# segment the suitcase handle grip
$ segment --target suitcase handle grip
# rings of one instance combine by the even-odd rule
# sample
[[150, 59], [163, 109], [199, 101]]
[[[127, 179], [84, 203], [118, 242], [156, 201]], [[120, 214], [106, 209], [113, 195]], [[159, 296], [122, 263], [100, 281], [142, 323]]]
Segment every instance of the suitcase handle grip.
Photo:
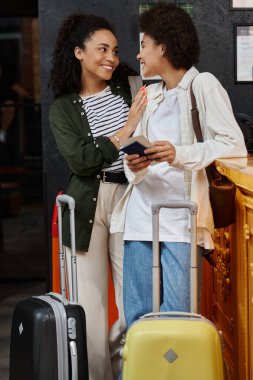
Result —
[[63, 203], [67, 203], [69, 207], [70, 210], [74, 210], [75, 208], [75, 202], [74, 198], [65, 194], [59, 194], [56, 198], [56, 203], [59, 208], [59, 206], [61, 207]]
[[152, 213], [153, 215], [159, 213], [160, 209], [163, 208], [188, 208], [190, 213], [190, 214], [197, 215], [197, 205], [195, 202], [191, 201], [184, 201], [178, 200], [175, 200], [171, 201], [167, 201], [159, 203], [152, 204], [151, 209], [152, 207]]
[[152, 302], [153, 306], [153, 312], [160, 312], [160, 263], [159, 240], [159, 214], [161, 208], [186, 208], [189, 210], [190, 218], [190, 227], [191, 249], [190, 283], [191, 287], [191, 291], [190, 310], [193, 314], [198, 312], [198, 294], [197, 271], [198, 271], [197, 264], [197, 221], [197, 212], [198, 208], [196, 203], [192, 201], [182, 200], [174, 200], [172, 201], [165, 201], [158, 203], [152, 204], [151, 208], [152, 210], [152, 219], [153, 241], [153, 259], [152, 272], [153, 294], [153, 298]]
[[77, 354], [78, 356], [76, 342], [74, 341], [72, 341], [69, 343], [70, 347], [70, 352], [71, 362], [72, 374], [71, 379], [74, 380], [78, 380], [78, 365]]
[[180, 312], [174, 311], [176, 312], [161, 312], [153, 313], [155, 312], [148, 313], [140, 317], [139, 319], [143, 319], [147, 318], [164, 316], [173, 317], [183, 317], [192, 318], [196, 318], [200, 319], [203, 318], [200, 314], [194, 313], [184, 312]]
[[58, 225], [59, 245], [60, 267], [61, 292], [61, 293], [66, 299], [65, 278], [65, 259], [63, 250], [62, 229], [62, 204], [67, 204], [70, 212], [70, 226], [71, 248], [71, 263], [72, 291], [69, 296], [70, 296], [70, 301], [74, 302], [78, 302], [77, 285], [77, 275], [76, 252], [75, 229], [75, 217], [74, 213], [75, 207], [75, 202], [74, 198], [68, 195], [64, 194], [59, 194], [56, 198], [56, 203], [58, 211]]

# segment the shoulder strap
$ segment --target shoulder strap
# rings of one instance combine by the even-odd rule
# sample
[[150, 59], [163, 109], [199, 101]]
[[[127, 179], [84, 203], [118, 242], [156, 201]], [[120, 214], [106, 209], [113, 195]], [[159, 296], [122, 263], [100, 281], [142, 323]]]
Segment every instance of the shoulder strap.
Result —
[[[195, 96], [193, 92], [192, 85], [194, 78], [193, 79], [190, 85], [190, 91], [192, 107], [191, 111], [193, 128], [198, 142], [202, 142], [204, 141], [202, 133], [199, 119], [199, 115], [197, 107], [196, 100]], [[205, 168], [207, 176], [209, 183], [212, 181], [212, 168], [214, 168], [215, 172], [219, 174], [213, 165], [213, 163], [205, 167]]]
[[193, 128], [198, 142], [202, 142], [204, 141], [202, 133], [199, 119], [199, 115], [197, 105], [195, 96], [193, 92], [192, 86], [194, 78], [193, 79], [190, 85], [191, 104], [192, 104], [191, 112]]

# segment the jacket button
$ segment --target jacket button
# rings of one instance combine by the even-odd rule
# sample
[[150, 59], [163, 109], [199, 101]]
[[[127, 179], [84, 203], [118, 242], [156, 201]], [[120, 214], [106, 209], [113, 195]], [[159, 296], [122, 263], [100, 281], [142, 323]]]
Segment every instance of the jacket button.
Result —
[[79, 102], [81, 102], [81, 99], [79, 99]]
[[91, 133], [86, 134], [89, 136], [91, 136]]
[[81, 112], [81, 115], [84, 115], [84, 112]]
[[74, 100], [73, 103], [76, 103], [78, 101]]
[[96, 201], [96, 198], [93, 198], [93, 201]]
[[99, 146], [97, 143], [96, 147], [98, 148]]
[[89, 219], [89, 223], [92, 223], [94, 221], [90, 220]]
[[97, 175], [97, 178], [100, 178], [100, 175]]

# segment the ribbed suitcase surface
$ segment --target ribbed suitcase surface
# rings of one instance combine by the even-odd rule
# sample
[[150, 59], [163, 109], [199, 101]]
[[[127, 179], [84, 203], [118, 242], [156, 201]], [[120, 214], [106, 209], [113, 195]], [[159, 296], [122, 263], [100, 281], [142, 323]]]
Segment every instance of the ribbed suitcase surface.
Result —
[[[86, 338], [86, 329], [85, 314], [83, 309], [80, 305], [68, 303], [64, 305], [55, 297], [59, 296], [55, 294], [29, 298], [21, 302], [16, 306], [13, 317], [11, 338], [10, 355], [10, 380], [26, 379], [47, 380], [74, 380], [72, 374], [72, 364], [71, 353], [76, 359], [77, 376], [76, 379], [88, 379], [88, 368]], [[76, 353], [71, 352], [72, 349], [70, 343], [75, 341]]]
[[41, 300], [35, 298], [31, 298], [20, 302], [16, 307], [13, 315], [11, 335], [10, 358], [10, 380], [25, 379], [29, 380], [34, 379], [43, 380], [41, 379], [58, 380], [57, 349], [56, 322], [54, 312], [51, 306], [46, 304]]

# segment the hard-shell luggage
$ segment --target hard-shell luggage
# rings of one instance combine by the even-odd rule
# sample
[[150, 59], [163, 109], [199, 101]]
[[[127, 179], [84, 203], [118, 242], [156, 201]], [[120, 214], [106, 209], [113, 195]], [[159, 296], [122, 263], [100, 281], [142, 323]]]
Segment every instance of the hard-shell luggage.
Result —
[[[196, 217], [197, 213], [197, 206], [194, 202], [186, 201], [173, 201], [152, 205], [153, 224], [153, 312], [145, 315], [131, 325], [127, 333], [123, 353], [123, 380], [166, 380], [170, 379], [177, 380], [223, 380], [224, 376], [223, 369], [222, 348], [220, 335], [213, 323], [197, 313], [198, 306], [197, 275]], [[160, 268], [159, 245], [159, 213], [161, 208], [188, 208], [190, 213], [191, 227], [191, 313], [177, 312], [159, 312], [160, 308]]]
[[[88, 369], [85, 314], [81, 305], [77, 303], [77, 277], [75, 243], [75, 232], [74, 213], [75, 203], [74, 199], [66, 195], [58, 195], [56, 199], [58, 210], [59, 240], [61, 275], [61, 294], [53, 293], [29, 298], [20, 302], [15, 308], [12, 323], [10, 351], [10, 380], [84, 380], [89, 378]], [[70, 211], [71, 255], [72, 287], [73, 291], [70, 295], [70, 301], [66, 299], [66, 290], [65, 261], [62, 242], [62, 222], [61, 209], [62, 203], [67, 203]]]

